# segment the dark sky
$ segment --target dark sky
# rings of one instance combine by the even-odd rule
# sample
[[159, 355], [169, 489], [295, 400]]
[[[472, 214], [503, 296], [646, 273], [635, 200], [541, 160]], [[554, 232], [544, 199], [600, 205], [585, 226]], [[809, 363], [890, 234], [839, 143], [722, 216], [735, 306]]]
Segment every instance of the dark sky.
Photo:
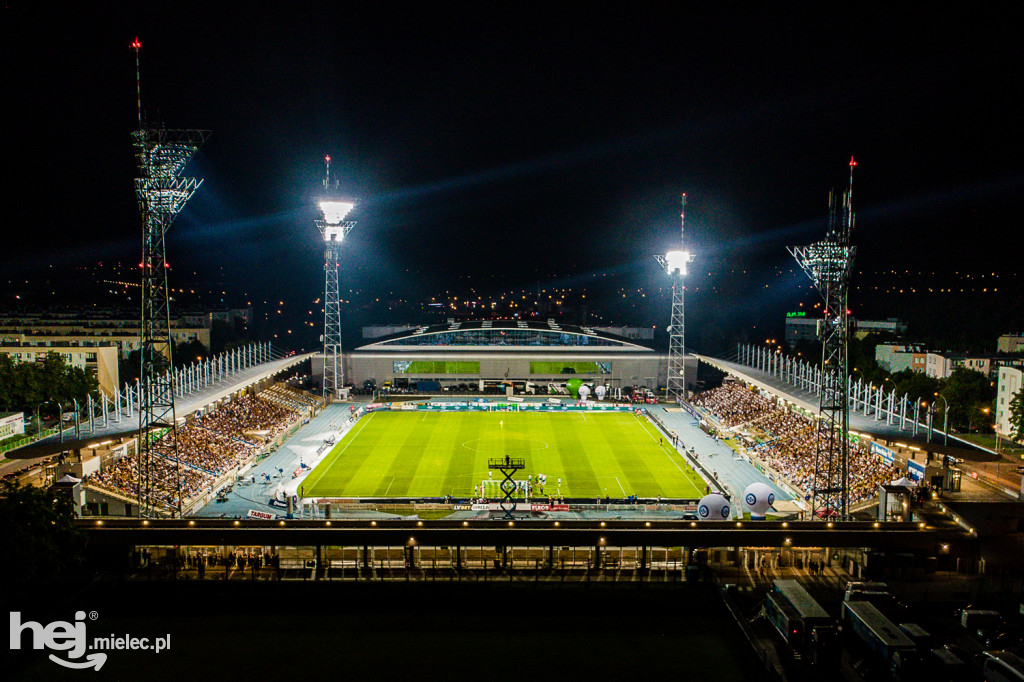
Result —
[[1013, 271], [1019, 266], [1024, 170], [1020, 73], [1022, 9], [865, 6], [728, 4], [708, 10], [683, 2], [668, 10], [628, 2], [606, 9], [523, 3], [340, 3], [325, 7], [288, 4], [245, 8], [235, 3], [135, 3], [121, 12], [6, 7], [2, 21], [8, 120], [5, 246], [0, 267], [18, 273], [46, 263], [138, 257], [139, 225], [130, 183], [133, 172], [129, 133], [135, 125], [134, 61], [127, 44], [138, 34], [142, 47], [143, 106], [150, 121], [214, 131], [188, 170], [206, 181], [167, 236], [173, 266], [206, 272], [229, 263], [255, 292], [305, 303], [322, 290], [318, 236], [311, 220], [324, 154], [331, 154], [342, 192], [359, 200], [347, 256], [348, 279], [372, 291], [459, 291], [468, 275], [483, 293], [608, 271], [630, 286], [659, 276], [651, 256], [678, 240], [678, 194], [689, 193], [687, 234], [704, 267], [721, 273], [738, 264], [757, 270], [790, 263], [784, 245], [806, 243], [823, 236], [827, 190], [845, 185], [849, 155], [857, 156], [858, 266]]

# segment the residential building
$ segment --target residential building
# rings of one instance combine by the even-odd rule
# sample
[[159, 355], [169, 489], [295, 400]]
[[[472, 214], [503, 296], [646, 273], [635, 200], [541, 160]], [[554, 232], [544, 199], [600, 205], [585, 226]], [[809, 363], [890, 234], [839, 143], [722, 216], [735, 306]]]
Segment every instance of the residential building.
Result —
[[[818, 339], [818, 325], [822, 318], [807, 317], [804, 311], [787, 312], [785, 324], [785, 339], [791, 346], [800, 341], [814, 341]], [[883, 321], [859, 320], [852, 320], [852, 333], [855, 338], [862, 339], [871, 334], [882, 333], [888, 333], [899, 336], [906, 332], [906, 325], [894, 318]]]
[[995, 406], [995, 429], [999, 434], [1008, 437], [1011, 431], [1009, 406], [1014, 397], [1019, 391], [1024, 390], [1024, 371], [1019, 367], [1001, 366], [998, 370], [997, 394]]
[[[127, 358], [131, 351], [140, 349], [141, 333], [138, 318], [84, 317], [57, 317], [50, 315], [14, 315], [0, 317], [0, 345], [16, 345], [24, 347], [56, 348], [68, 346], [91, 347], [114, 345], [122, 358]], [[180, 344], [195, 341], [210, 349], [210, 325], [187, 326], [184, 320], [174, 320], [170, 330], [173, 343]]]
[[0, 414], [0, 441], [11, 436], [21, 435], [25, 433], [24, 413], [20, 412], [5, 412]]
[[877, 344], [875, 348], [875, 360], [881, 368], [893, 373], [909, 369], [919, 372], [924, 373], [927, 367], [927, 351], [919, 344]]
[[15, 363], [24, 362], [43, 362], [51, 352], [62, 356], [67, 365], [85, 370], [97, 379], [100, 390], [108, 396], [116, 395], [119, 380], [118, 359], [118, 347], [113, 343], [96, 341], [94, 345], [87, 346], [77, 345], [57, 345], [39, 346], [32, 344], [23, 344], [0, 342], [0, 355], [9, 355]]
[[1019, 333], [1015, 334], [1006, 334], [997, 338], [997, 352], [1002, 353], [1020, 353], [1024, 352], [1024, 333]]

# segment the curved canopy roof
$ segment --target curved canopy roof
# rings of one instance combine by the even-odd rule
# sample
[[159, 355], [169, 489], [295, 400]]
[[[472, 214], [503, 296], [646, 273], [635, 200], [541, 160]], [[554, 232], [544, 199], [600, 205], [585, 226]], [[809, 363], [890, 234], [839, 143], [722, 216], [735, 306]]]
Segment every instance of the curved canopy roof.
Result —
[[545, 322], [514, 320], [477, 320], [418, 327], [414, 330], [389, 335], [354, 350], [359, 351], [378, 351], [411, 349], [426, 350], [467, 349], [487, 351], [530, 350], [580, 350], [589, 349], [614, 352], [629, 351], [652, 352], [650, 348], [638, 344], [631, 340], [616, 335], [598, 331], [592, 328], [558, 323], [551, 319]]

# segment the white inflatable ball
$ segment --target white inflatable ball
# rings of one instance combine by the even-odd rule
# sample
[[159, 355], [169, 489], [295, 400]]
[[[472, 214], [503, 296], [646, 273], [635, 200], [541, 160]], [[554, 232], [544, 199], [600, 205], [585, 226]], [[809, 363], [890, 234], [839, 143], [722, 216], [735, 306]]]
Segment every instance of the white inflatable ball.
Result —
[[750, 512], [753, 519], [763, 520], [767, 511], [775, 501], [775, 496], [771, 487], [763, 482], [755, 482], [746, 487], [743, 494], [744, 503]]
[[728, 500], [720, 493], [712, 493], [705, 496], [698, 502], [697, 513], [701, 520], [727, 520], [730, 516], [731, 511]]

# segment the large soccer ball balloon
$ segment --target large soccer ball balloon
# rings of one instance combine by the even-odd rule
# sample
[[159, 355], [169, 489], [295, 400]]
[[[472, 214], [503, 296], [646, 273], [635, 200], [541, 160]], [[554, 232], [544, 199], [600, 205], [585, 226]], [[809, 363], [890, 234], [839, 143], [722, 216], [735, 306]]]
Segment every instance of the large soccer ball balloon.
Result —
[[579, 398], [584, 401], [586, 401], [591, 393], [591, 388], [585, 384], [580, 386], [578, 390]]
[[775, 501], [775, 496], [771, 487], [762, 482], [755, 482], [746, 487], [743, 494], [744, 502], [751, 514], [751, 519], [763, 520], [767, 511]]
[[569, 379], [566, 383], [566, 388], [571, 396], [575, 398], [579, 398], [578, 392], [579, 388], [583, 383], [582, 379], [575, 378]]
[[720, 493], [712, 493], [705, 496], [698, 502], [697, 513], [701, 520], [725, 520], [729, 518], [731, 512], [728, 500]]
[[606, 385], [597, 385], [595, 388], [595, 393], [596, 397], [599, 401], [603, 400], [606, 394]]

